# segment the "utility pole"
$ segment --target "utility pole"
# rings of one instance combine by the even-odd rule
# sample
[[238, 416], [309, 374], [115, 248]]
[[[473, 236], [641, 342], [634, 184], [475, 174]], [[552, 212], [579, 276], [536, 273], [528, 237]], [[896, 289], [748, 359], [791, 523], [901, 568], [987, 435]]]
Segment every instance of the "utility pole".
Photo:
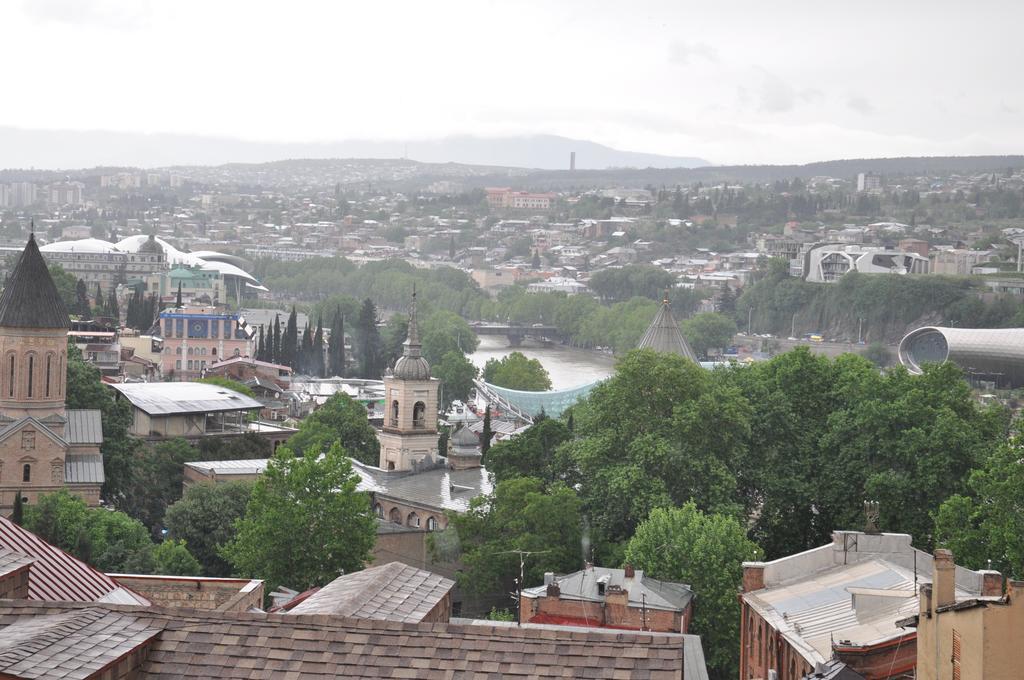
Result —
[[751, 326], [752, 314], [753, 308], [751, 307], [749, 308], [748, 309], [748, 330], [747, 335], [749, 336], [751, 333]]
[[792, 316], [791, 329], [791, 333], [790, 337], [796, 337], [795, 330], [795, 320], [797, 315], [796, 311]]
[[520, 559], [520, 570], [518, 578], [516, 579], [516, 591], [513, 595], [516, 605], [516, 620], [517, 626], [521, 626], [521, 601], [524, 576], [524, 572], [525, 558], [534, 555], [550, 552], [550, 550], [536, 551], [508, 550], [497, 554], [518, 554]]
[[642, 592], [642, 622], [641, 631], [647, 630], [646, 621], [646, 594]]
[[858, 343], [859, 345], [862, 341], [862, 335], [863, 317], [859, 318], [858, 337]]

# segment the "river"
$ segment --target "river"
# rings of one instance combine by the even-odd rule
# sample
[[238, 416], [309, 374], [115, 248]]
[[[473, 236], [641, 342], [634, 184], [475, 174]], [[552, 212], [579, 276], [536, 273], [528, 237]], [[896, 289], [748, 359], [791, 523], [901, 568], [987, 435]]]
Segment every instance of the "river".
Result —
[[494, 358], [499, 359], [517, 350], [529, 358], [539, 360], [550, 375], [553, 389], [567, 389], [596, 381], [611, 375], [614, 369], [615, 358], [599, 352], [556, 345], [544, 346], [527, 340], [518, 348], [510, 347], [506, 338], [502, 336], [480, 335], [478, 349], [468, 357], [474, 365], [482, 369], [488, 359]]

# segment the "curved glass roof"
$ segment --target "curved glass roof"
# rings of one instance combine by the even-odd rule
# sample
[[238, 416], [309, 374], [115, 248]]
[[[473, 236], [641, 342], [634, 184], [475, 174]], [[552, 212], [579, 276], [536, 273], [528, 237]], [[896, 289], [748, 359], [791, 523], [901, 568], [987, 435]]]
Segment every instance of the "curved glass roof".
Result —
[[475, 381], [479, 390], [481, 388], [491, 397], [498, 397], [500, 401], [507, 402], [526, 415], [535, 416], [543, 410], [548, 416], [557, 418], [569, 407], [573, 405], [582, 398], [588, 395], [591, 390], [602, 381], [601, 380], [567, 389], [541, 392], [514, 390], [494, 385], [481, 381]]

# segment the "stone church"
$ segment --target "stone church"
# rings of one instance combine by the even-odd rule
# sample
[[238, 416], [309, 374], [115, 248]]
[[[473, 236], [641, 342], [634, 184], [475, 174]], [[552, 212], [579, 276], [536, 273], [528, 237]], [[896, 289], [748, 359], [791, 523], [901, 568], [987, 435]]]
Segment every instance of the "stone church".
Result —
[[94, 506], [99, 504], [100, 489], [104, 481], [103, 463], [99, 449], [102, 439], [100, 411], [95, 409], [66, 409], [67, 334], [71, 324], [67, 309], [56, 288], [33, 235], [21, 255], [0, 297], [0, 513], [9, 514], [19, 492], [26, 503], [34, 503], [39, 495], [66, 488]]

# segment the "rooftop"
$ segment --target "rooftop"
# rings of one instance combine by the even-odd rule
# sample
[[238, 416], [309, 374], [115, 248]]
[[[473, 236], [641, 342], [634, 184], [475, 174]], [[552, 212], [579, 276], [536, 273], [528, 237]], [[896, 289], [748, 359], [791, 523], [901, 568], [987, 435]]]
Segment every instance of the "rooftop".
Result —
[[58, 292], [49, 272], [47, 265], [40, 252], [33, 235], [29, 240], [14, 268], [0, 298], [0, 327], [17, 328], [40, 328], [67, 329], [71, 328], [71, 321], [64, 303]]
[[[502, 625], [490, 621], [477, 625], [441, 623], [407, 623], [317, 615], [243, 613], [181, 610], [110, 605], [0, 601], [0, 638], [7, 640], [62, 622], [75, 621], [74, 651], [43, 644], [34, 652], [33, 663], [37, 669], [62, 665], [71, 670], [84, 666], [87, 650], [110, 647], [132, 635], [138, 640], [156, 629], [135, 676], [139, 678], [361, 678], [410, 677], [428, 679], [492, 677], [515, 678], [646, 678], [650, 680], [679, 680], [684, 664], [683, 635]], [[113, 628], [107, 631], [93, 624], [109, 615]]]
[[324, 614], [415, 623], [422, 621], [449, 593], [455, 587], [455, 582], [438, 575], [396, 561], [339, 577], [310, 596], [289, 611], [292, 615], [307, 614]]
[[467, 512], [471, 499], [493, 491], [490, 477], [485, 467], [460, 470], [450, 470], [445, 466], [418, 472], [402, 472], [386, 471], [351, 459], [353, 469], [360, 477], [359, 490], [370, 492], [434, 509]]
[[123, 383], [113, 384], [109, 386], [118, 391], [136, 407], [150, 415], [167, 415], [260, 409], [263, 405], [257, 400], [217, 385], [193, 382], [160, 382], [158, 383]]
[[637, 347], [641, 349], [652, 349], [659, 352], [675, 354], [696, 362], [697, 358], [681, 333], [679, 326], [672, 315], [670, 302], [666, 295], [654, 319], [642, 337]]
[[[554, 581], [559, 585], [561, 599], [570, 599], [603, 602], [605, 597], [600, 594], [599, 584], [603, 582], [607, 586], [617, 586], [628, 592], [630, 606], [645, 606], [652, 609], [683, 611], [693, 599], [693, 591], [685, 584], [658, 580], [645, 576], [643, 570], [635, 570], [633, 577], [627, 577], [624, 569], [607, 568], [594, 566], [571, 574], [557, 577]], [[524, 589], [522, 594], [526, 597], [545, 597], [547, 585], [536, 587]]]

